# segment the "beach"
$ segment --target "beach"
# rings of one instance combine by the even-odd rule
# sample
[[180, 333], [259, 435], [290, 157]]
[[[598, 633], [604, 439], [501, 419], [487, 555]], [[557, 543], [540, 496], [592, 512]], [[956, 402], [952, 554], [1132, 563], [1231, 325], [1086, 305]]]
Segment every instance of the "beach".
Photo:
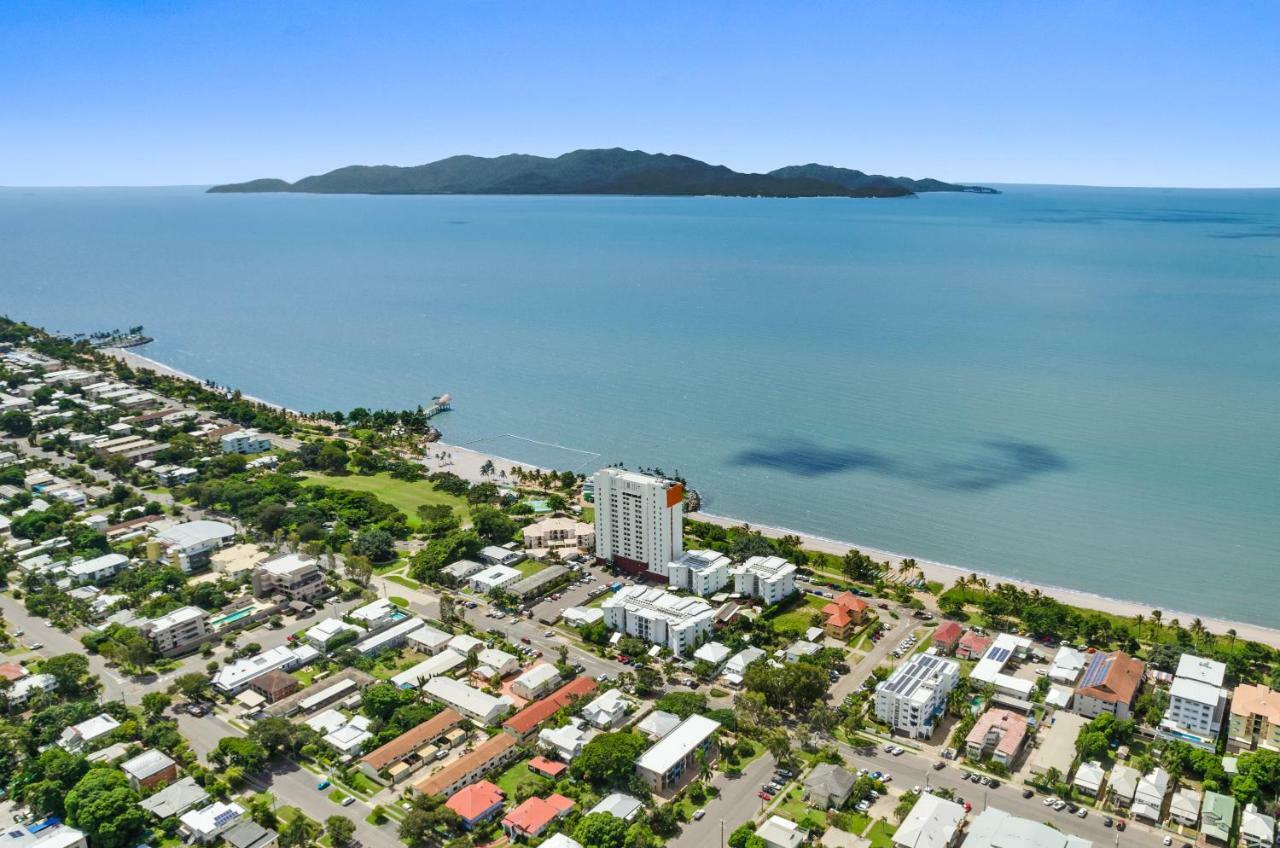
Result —
[[[1148, 615], [1159, 608], [1165, 623], [1177, 620], [1185, 627], [1198, 617], [1209, 631], [1223, 634], [1233, 629], [1238, 637], [1280, 648], [1280, 630], [1250, 623], [1197, 615], [1191, 612], [1012, 578], [985, 571], [955, 567], [944, 563], [913, 558], [927, 580], [950, 585], [959, 579], [975, 573], [994, 582], [1010, 583], [1027, 591], [1036, 590], [1068, 605], [1123, 616]], [[503, 482], [514, 479], [513, 470], [518, 467], [528, 470], [538, 469], [535, 465], [441, 440], [431, 445], [421, 462], [430, 472], [447, 471], [473, 482]], [[750, 523], [751, 528], [775, 539], [789, 534], [800, 538], [802, 547], [839, 556], [856, 549], [895, 569], [909, 556], [854, 543], [830, 539], [779, 527]], [[204, 383], [201, 379], [129, 350], [112, 348], [100, 352], [125, 361], [132, 368], [149, 369], [165, 375]], [[690, 519], [728, 527], [749, 524], [739, 519], [701, 512], [688, 514]], [[281, 409], [287, 408], [244, 394], [251, 400]], [[493, 473], [486, 475], [481, 470], [488, 463], [493, 463]]]

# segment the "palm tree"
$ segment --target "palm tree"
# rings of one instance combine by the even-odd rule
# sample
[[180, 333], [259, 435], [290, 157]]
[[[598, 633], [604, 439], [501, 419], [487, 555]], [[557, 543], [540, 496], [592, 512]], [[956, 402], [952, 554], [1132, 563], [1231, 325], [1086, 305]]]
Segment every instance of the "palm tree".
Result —
[[1151, 611], [1150, 618], [1153, 625], [1153, 638], [1158, 638], [1162, 625], [1161, 625], [1163, 614], [1161, 610], [1156, 609]]

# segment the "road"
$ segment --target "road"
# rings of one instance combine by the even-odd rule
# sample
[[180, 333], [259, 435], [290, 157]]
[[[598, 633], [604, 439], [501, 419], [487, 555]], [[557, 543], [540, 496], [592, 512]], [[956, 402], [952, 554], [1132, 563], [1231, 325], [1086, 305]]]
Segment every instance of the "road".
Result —
[[893, 776], [889, 786], [891, 794], [900, 795], [916, 787], [949, 788], [960, 798], [967, 799], [973, 808], [971, 818], [989, 806], [1029, 820], [1048, 823], [1060, 830], [1092, 841], [1098, 846], [1114, 844], [1117, 838], [1124, 845], [1154, 848], [1160, 846], [1164, 834], [1131, 822], [1124, 833], [1103, 826], [1103, 816], [1092, 809], [1085, 819], [1043, 806], [1044, 796], [1038, 794], [1028, 799], [1022, 797], [1023, 787], [1004, 783], [995, 791], [962, 779], [959, 766], [950, 762], [941, 770], [933, 771], [934, 758], [909, 752], [896, 757], [877, 749], [870, 755], [859, 754], [857, 749], [841, 744], [841, 751], [850, 767], [855, 770], [862, 768], [887, 772]]
[[731, 779], [718, 771], [710, 782], [720, 790], [720, 795], [705, 804], [706, 815], [700, 821], [690, 821], [683, 826], [681, 833], [668, 844], [673, 848], [700, 848], [723, 847], [729, 835], [741, 824], [752, 819], [762, 809], [762, 801], [757, 795], [761, 785], [768, 783], [775, 764], [772, 754], [765, 752], [762, 756], [750, 763], [739, 778]]

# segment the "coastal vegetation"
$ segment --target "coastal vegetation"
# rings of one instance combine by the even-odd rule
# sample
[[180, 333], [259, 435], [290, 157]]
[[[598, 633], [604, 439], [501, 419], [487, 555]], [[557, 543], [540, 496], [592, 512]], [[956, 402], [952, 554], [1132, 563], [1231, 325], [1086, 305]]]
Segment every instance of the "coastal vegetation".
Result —
[[767, 197], [907, 197], [921, 191], [995, 191], [935, 181], [868, 175], [860, 171], [816, 165], [790, 166], [764, 174], [742, 173], [687, 157], [614, 148], [576, 150], [554, 158], [517, 154], [494, 157], [456, 156], [419, 166], [347, 166], [321, 175], [306, 177], [292, 184], [278, 179], [256, 179], [248, 182], [213, 186], [209, 193], [294, 192], [340, 194], [520, 194], [705, 195]]

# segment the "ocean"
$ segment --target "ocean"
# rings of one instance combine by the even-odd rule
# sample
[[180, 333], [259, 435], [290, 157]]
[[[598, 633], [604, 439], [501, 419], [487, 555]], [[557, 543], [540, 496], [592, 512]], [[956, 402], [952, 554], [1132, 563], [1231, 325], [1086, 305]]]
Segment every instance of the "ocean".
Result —
[[711, 511], [982, 571], [1270, 626], [1280, 625], [1272, 577], [1280, 560], [1280, 191], [1206, 191], [1004, 186], [1000, 196], [932, 195], [906, 200], [565, 197], [389, 197], [202, 194], [202, 189], [0, 189], [0, 311], [58, 331], [90, 331], [142, 324], [157, 342], [137, 352], [299, 410], [414, 406], [451, 392], [456, 409], [437, 420], [447, 440], [536, 464], [589, 471], [613, 461], [680, 472], [704, 495]]

